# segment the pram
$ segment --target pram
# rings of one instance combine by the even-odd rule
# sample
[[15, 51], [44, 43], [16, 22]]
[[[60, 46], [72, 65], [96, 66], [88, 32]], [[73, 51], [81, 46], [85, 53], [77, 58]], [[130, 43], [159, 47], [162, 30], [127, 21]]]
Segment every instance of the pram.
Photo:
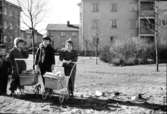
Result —
[[62, 104], [66, 98], [67, 101], [69, 97], [69, 93], [68, 86], [69, 80], [71, 76], [74, 69], [75, 66], [76, 68], [76, 63], [74, 63], [74, 64], [71, 71], [69, 76], [65, 76], [64, 69], [64, 67], [60, 66], [56, 66], [54, 67], [58, 69], [54, 72], [47, 72], [44, 74], [45, 84], [45, 92], [43, 92], [42, 97], [42, 99], [47, 99], [47, 97], [56, 94], [54, 95], [58, 95], [60, 104]]
[[[35, 86], [38, 82], [38, 77], [40, 74], [34, 70], [32, 69], [27, 70], [26, 68], [26, 70], [19, 74], [20, 86], [24, 87], [25, 86], [34, 86], [33, 92], [36, 94], [39, 94], [40, 88], [39, 86]], [[18, 71], [19, 65], [18, 67], [17, 61], [23, 61], [24, 62], [29, 60], [27, 59], [23, 59], [17, 58], [15, 59], [16, 65], [17, 68], [16, 68]], [[22, 95], [23, 93], [24, 95], [24, 92], [20, 90]]]

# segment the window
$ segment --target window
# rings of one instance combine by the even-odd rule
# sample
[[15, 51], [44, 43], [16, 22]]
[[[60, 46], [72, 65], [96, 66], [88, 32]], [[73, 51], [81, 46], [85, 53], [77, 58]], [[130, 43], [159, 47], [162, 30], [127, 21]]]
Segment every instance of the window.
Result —
[[76, 32], [72, 32], [72, 36], [75, 37], [77, 36], [77, 33]]
[[114, 39], [114, 36], [110, 36], [110, 42], [112, 43]]
[[164, 16], [161, 20], [160, 25], [163, 26], [167, 25], [167, 16]]
[[11, 28], [9, 29], [13, 29], [13, 24], [11, 22], [9, 27]]
[[13, 16], [13, 14], [12, 10], [9, 10], [9, 16]]
[[99, 12], [99, 4], [97, 3], [93, 3], [92, 6], [92, 12]]
[[6, 20], [4, 23], [4, 29], [7, 29], [8, 27]]
[[65, 35], [65, 32], [61, 32], [60, 35], [61, 37], [65, 37], [66, 33]]
[[4, 7], [4, 15], [7, 15], [7, 9], [8, 8]]
[[111, 28], [117, 28], [117, 19], [112, 19], [111, 22]]
[[5, 43], [9, 42], [6, 40], [8, 40], [6, 34], [4, 37], [4, 43]]
[[111, 10], [109, 11], [113, 12], [117, 12], [118, 7], [117, 3], [111, 3]]
[[19, 16], [19, 14], [17, 10], [15, 10], [14, 13], [15, 18], [18, 18]]
[[96, 19], [92, 21], [92, 29], [97, 30], [98, 28], [99, 20]]
[[141, 4], [141, 10], [154, 10], [154, 2], [148, 2], [150, 1], [146, 2], [148, 1], [142, 1]]
[[110, 38], [109, 38], [111, 43], [114, 43], [115, 39], [117, 39], [117, 36], [115, 35], [111, 35]]

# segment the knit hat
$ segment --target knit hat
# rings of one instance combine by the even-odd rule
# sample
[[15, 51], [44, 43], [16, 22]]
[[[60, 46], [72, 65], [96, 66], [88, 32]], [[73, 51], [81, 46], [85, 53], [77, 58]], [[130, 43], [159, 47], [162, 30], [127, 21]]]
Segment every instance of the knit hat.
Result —
[[17, 47], [18, 43], [23, 42], [24, 43], [25, 42], [24, 39], [20, 38], [21, 37], [16, 37], [14, 40], [14, 46]]
[[69, 39], [65, 41], [68, 43], [73, 44], [72, 40], [71, 39], [70, 37]]
[[47, 36], [42, 38], [43, 40], [47, 40], [51, 41], [50, 37]]

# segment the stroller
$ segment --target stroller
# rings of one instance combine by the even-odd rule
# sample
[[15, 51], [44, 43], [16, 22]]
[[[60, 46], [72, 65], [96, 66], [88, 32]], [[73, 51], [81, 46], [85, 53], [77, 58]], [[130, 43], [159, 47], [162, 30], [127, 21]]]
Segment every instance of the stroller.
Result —
[[[27, 70], [26, 68], [26, 70], [19, 74], [20, 86], [24, 87], [25, 86], [34, 86], [36, 87], [34, 88], [33, 93], [35, 94], [39, 94], [40, 90], [40, 87], [39, 86], [35, 86], [38, 83], [38, 77], [40, 74], [34, 70], [32, 69]], [[19, 67], [18, 66], [17, 61], [22, 61], [23, 62], [28, 61], [28, 59], [24, 59], [17, 58], [15, 59], [16, 67], [17, 71]], [[21, 94], [24, 94], [24, 92], [20, 90]]]
[[61, 104], [65, 101], [63, 100], [68, 100], [69, 96], [69, 92], [68, 87], [69, 80], [75, 67], [76, 67], [76, 63], [74, 63], [74, 64], [71, 71], [69, 76], [65, 76], [64, 69], [64, 67], [60, 66], [55, 66], [56, 70], [55, 72], [47, 72], [44, 74], [45, 84], [45, 92], [42, 93], [42, 98], [43, 100], [47, 99], [48, 96], [54, 95], [58, 95], [60, 104]]

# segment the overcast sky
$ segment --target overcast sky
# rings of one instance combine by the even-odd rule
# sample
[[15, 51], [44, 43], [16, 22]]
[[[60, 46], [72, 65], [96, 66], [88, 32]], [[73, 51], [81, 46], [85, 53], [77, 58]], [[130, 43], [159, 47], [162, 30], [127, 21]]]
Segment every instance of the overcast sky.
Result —
[[[67, 20], [71, 21], [70, 22], [70, 23], [75, 24], [79, 24], [79, 9], [78, 2], [79, 4], [81, 0], [45, 0], [47, 1], [46, 8], [46, 13], [43, 21], [37, 29], [41, 32], [44, 33], [45, 27], [46, 29], [47, 24], [66, 24]], [[7, 0], [13, 2], [15, 1], [13, 0]]]

